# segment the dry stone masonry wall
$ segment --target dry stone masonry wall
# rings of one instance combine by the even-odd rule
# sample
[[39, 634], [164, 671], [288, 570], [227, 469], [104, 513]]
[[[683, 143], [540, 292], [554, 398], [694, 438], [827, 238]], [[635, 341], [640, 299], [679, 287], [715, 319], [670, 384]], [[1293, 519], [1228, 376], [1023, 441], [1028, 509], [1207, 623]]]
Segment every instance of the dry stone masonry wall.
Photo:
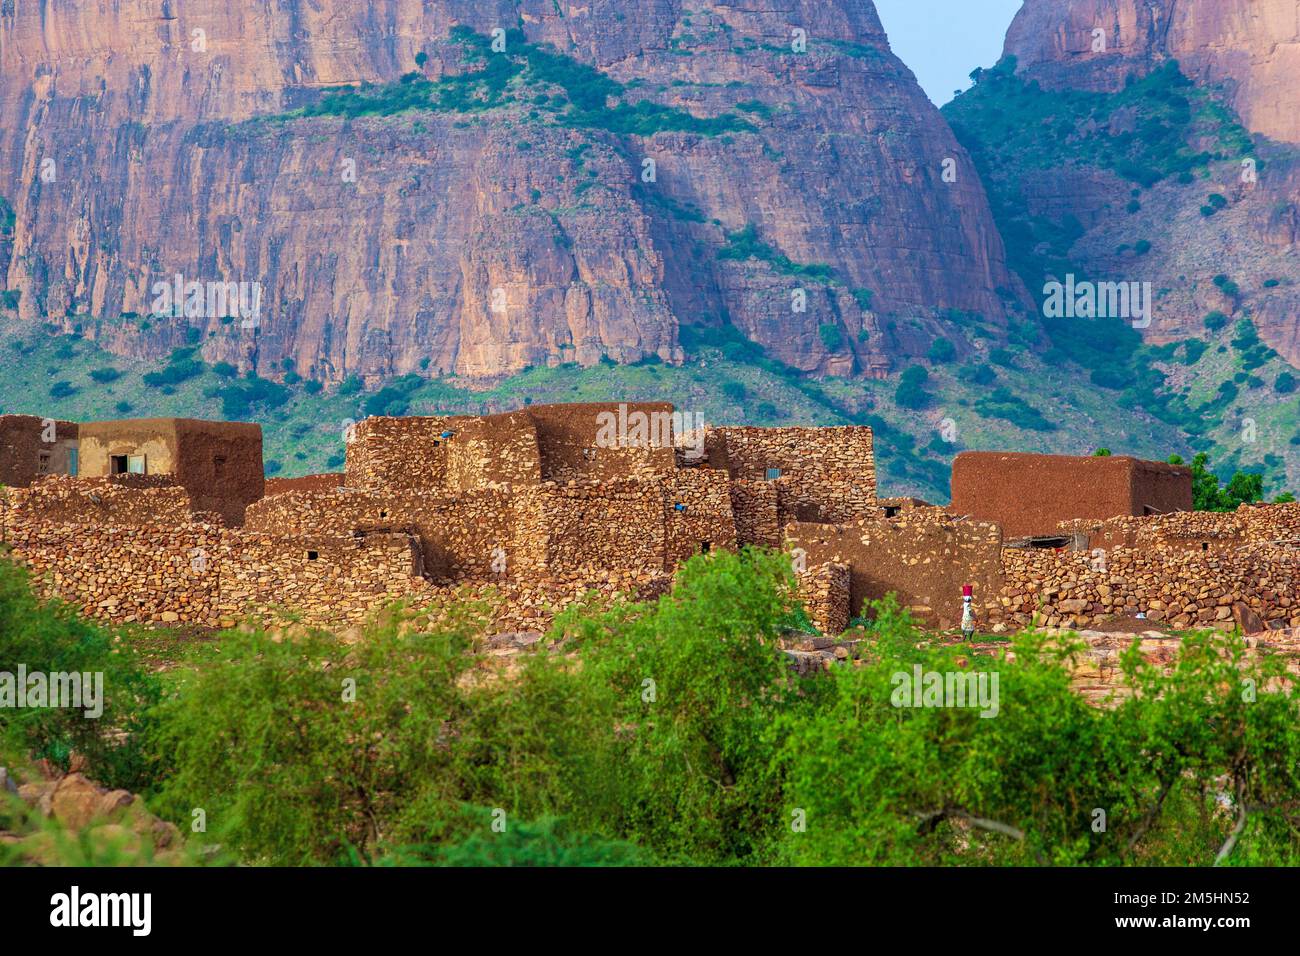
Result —
[[1084, 550], [1007, 548], [1000, 525], [965, 519], [913, 499], [877, 499], [871, 429], [705, 428], [696, 435], [678, 433], [670, 404], [553, 406], [485, 417], [370, 418], [349, 430], [346, 474], [271, 487], [277, 492], [249, 506], [241, 529], [195, 509], [187, 491], [168, 478], [136, 476], [90, 479], [48, 476], [0, 495], [0, 529], [6, 549], [28, 566], [41, 593], [64, 598], [100, 620], [225, 627], [250, 617], [267, 623], [289, 615], [322, 626], [355, 624], [397, 599], [435, 620], [466, 596], [485, 603], [494, 626], [505, 629], [543, 628], [561, 608], [590, 594], [639, 598], [665, 593], [674, 572], [692, 556], [751, 545], [791, 551], [807, 611], [821, 630], [838, 634], [866, 603], [891, 593], [929, 625], [956, 626], [962, 585], [973, 585], [982, 625], [1091, 627], [1113, 616], [1138, 616], [1177, 627], [1300, 626], [1300, 505], [1244, 507], [1231, 515], [1190, 513], [1063, 522], [1059, 530]]

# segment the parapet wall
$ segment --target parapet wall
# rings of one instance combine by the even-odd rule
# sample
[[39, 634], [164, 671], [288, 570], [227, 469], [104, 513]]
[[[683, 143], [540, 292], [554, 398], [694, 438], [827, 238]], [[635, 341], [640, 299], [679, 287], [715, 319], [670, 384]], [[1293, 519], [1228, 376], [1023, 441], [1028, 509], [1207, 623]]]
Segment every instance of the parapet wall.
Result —
[[187, 523], [193, 521], [191, 500], [187, 491], [169, 476], [121, 475], [110, 478], [76, 478], [68, 476], [49, 476], [32, 483], [29, 487], [5, 489], [0, 495], [0, 522], [37, 522], [138, 524]]
[[453, 418], [420, 418], [370, 417], [350, 427], [346, 449], [345, 484], [349, 487], [385, 491], [442, 489], [446, 487], [446, 441], [441, 435], [452, 428]]
[[495, 569], [506, 559], [513, 570], [523, 554], [514, 544], [520, 520], [517, 512], [522, 500], [503, 491], [490, 489], [456, 494], [411, 491], [385, 492], [366, 489], [341, 488], [332, 490], [289, 493], [264, 499], [249, 508], [245, 526], [260, 533], [298, 536], [317, 534], [349, 536], [355, 531], [404, 533], [416, 536], [421, 545], [423, 573], [431, 577], [452, 579], [473, 576], [500, 576]]

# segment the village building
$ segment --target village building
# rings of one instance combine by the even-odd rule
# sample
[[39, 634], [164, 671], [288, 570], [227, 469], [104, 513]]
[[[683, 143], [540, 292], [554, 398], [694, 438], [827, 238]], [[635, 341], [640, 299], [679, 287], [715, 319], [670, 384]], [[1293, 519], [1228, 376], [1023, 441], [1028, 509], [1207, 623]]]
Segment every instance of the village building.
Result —
[[32, 482], [49, 475], [76, 475], [78, 470], [78, 424], [24, 415], [0, 415], [0, 486], [15, 487], [28, 487]]
[[1100, 521], [1119, 516], [1146, 517], [1193, 510], [1191, 468], [1121, 456], [1087, 457], [995, 452], [962, 452], [954, 461], [952, 475], [952, 502], [949, 510], [955, 515], [999, 524], [1007, 541], [1026, 541], [1047, 547], [1086, 546], [1088, 541], [1061, 534], [1060, 523], [1083, 518]]
[[132, 475], [169, 477], [188, 492], [194, 512], [215, 512], [229, 526], [242, 525], [246, 507], [264, 496], [264, 474], [261, 427], [255, 424], [205, 421], [174, 418], [158, 418], [85, 423], [79, 427], [78, 477], [103, 478]]
[[[968, 587], [980, 628], [1014, 628], [1032, 623], [1081, 628], [1119, 615], [1185, 627], [1232, 627], [1245, 621], [1300, 626], [1300, 505], [1258, 506], [1225, 516], [1191, 512], [1189, 470], [1134, 459], [967, 453], [958, 457], [953, 476], [954, 505], [946, 510], [913, 498], [878, 498], [872, 429], [865, 427], [807, 428], [708, 427], [663, 402], [532, 406], [495, 416], [370, 417], [348, 429], [345, 473], [264, 482], [259, 426], [168, 419], [96, 423], [55, 431], [78, 436], [78, 474], [38, 475], [0, 496], [0, 541], [31, 569], [36, 586], [103, 620], [227, 627], [246, 619], [270, 623], [288, 613], [309, 625], [356, 625], [399, 599], [432, 621], [466, 599], [483, 602], [500, 632], [543, 631], [561, 610], [592, 595], [646, 599], [665, 593], [681, 564], [693, 557], [751, 545], [788, 552], [809, 618], [826, 634], [837, 635], [872, 601], [891, 595], [926, 625], [956, 627]], [[0, 453], [31, 472], [31, 422]]]

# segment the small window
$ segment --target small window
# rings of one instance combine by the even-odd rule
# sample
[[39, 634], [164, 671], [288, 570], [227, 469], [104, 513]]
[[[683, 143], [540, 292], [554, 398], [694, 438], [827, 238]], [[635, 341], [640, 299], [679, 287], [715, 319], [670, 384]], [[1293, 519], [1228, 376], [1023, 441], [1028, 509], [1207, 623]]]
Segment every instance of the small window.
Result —
[[47, 475], [50, 473], [51, 461], [51, 457], [50, 453], [39, 453], [38, 473], [41, 475]]
[[893, 518], [898, 516], [901, 510], [901, 506], [884, 506], [885, 518]]
[[1202, 552], [1208, 552], [1209, 548], [1209, 542], [1202, 542]]
[[222, 456], [214, 456], [213, 460], [214, 476], [219, 479], [225, 477], [227, 459]]
[[307, 553], [307, 561], [316, 561], [319, 559], [319, 555], [318, 551], [313, 550], [309, 550]]
[[779, 479], [781, 476], [781, 468], [768, 468], [766, 471], [766, 480], [773, 481]]
[[707, 541], [702, 541], [700, 547], [700, 554], [706, 554], [710, 553], [711, 549], [711, 542]]
[[124, 455], [115, 455], [110, 457], [110, 474], [115, 475], [126, 474], [128, 470], [128, 456]]
[[138, 474], [142, 475], [146, 473], [146, 461], [145, 456], [141, 455], [128, 456], [128, 472], [131, 474]]
[[380, 510], [380, 519], [387, 519], [389, 515], [387, 510]]

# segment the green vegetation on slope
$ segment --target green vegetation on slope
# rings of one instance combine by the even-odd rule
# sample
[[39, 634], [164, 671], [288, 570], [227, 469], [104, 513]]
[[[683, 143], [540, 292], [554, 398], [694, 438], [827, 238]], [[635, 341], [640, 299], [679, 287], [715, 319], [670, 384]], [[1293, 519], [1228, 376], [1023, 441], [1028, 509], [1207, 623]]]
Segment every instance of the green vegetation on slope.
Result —
[[[1058, 220], [1030, 214], [1024, 188], [1050, 169], [1106, 170], [1127, 180], [1132, 188], [1116, 198], [1117, 207], [1130, 197], [1129, 212], [1141, 207], [1142, 191], [1160, 184], [1204, 194], [1200, 180], [1217, 164], [1235, 164], [1248, 155], [1264, 168], [1253, 141], [1228, 108], [1184, 77], [1173, 62], [1113, 94], [1044, 89], [1015, 75], [1014, 57], [975, 73], [976, 86], [944, 108], [945, 116], [970, 154], [989, 192], [993, 212], [1007, 244], [1009, 262], [1035, 296], [1047, 279], [1104, 280], [1080, 264], [1074, 248], [1086, 230], [1073, 216]], [[1206, 319], [1207, 337], [1159, 347], [1148, 346], [1130, 322], [1116, 318], [1033, 318], [1018, 344], [1041, 352], [1044, 363], [1062, 369], [1077, 368], [1114, 408], [1114, 417], [1152, 416], [1177, 436], [1176, 442], [1210, 453], [1225, 481], [1241, 468], [1250, 468], [1278, 493], [1300, 473], [1296, 423], [1300, 402], [1278, 401], [1260, 388], [1268, 380], [1282, 380], [1278, 395], [1287, 395], [1287, 364], [1259, 341], [1247, 311], [1227, 343], [1228, 317], [1216, 312]], [[1229, 276], [1220, 275], [1214, 283], [1225, 296], [1235, 297], [1240, 291]], [[1134, 255], [1149, 254], [1151, 243], [1144, 240], [1131, 247]], [[1044, 351], [1037, 330], [1049, 345]]]
[[753, 130], [751, 122], [733, 113], [702, 119], [683, 109], [666, 106], [644, 99], [629, 102], [629, 88], [597, 69], [555, 51], [551, 46], [530, 43], [521, 29], [506, 30], [504, 51], [493, 52], [491, 38], [459, 25], [451, 30], [451, 39], [462, 46], [466, 65], [475, 68], [431, 82], [418, 73], [406, 74], [399, 83], [338, 88], [325, 93], [318, 102], [279, 119], [307, 116], [341, 116], [349, 118], [391, 115], [412, 110], [472, 115], [512, 104], [529, 108], [561, 125], [624, 134], [648, 136], [660, 132], [675, 131], [715, 135]]

